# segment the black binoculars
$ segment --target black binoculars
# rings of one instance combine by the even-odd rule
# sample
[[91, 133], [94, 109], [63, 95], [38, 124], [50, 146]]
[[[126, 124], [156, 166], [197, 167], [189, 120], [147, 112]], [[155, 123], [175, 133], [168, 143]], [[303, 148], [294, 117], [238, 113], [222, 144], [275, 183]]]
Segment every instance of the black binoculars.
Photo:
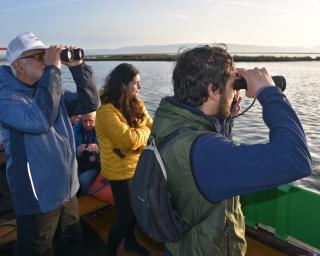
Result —
[[[286, 87], [286, 81], [284, 77], [282, 76], [272, 76], [272, 78], [276, 86], [280, 88], [283, 91], [285, 91]], [[245, 79], [244, 78], [240, 78], [235, 80], [233, 88], [235, 89], [233, 90], [247, 89], [247, 83]]]
[[70, 62], [74, 60], [83, 60], [84, 58], [84, 53], [83, 49], [79, 48], [71, 49], [73, 48], [66, 48], [62, 50], [60, 56], [61, 61], [65, 61]]

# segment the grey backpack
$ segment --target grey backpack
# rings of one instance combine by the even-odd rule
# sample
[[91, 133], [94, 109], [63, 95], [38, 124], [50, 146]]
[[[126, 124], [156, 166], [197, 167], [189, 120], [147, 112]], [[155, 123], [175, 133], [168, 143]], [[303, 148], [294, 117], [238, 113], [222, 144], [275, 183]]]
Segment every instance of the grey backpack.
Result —
[[175, 210], [169, 193], [167, 187], [167, 175], [164, 164], [162, 160], [161, 154], [171, 142], [175, 142], [179, 135], [195, 129], [189, 128], [180, 128], [169, 135], [162, 141], [158, 147], [155, 146], [154, 138], [150, 135], [149, 143], [140, 156], [133, 180], [131, 193], [132, 207], [138, 223], [141, 229], [153, 239], [160, 242], [176, 242], [180, 240], [184, 234], [190, 230], [193, 226], [198, 224], [207, 218], [213, 211], [215, 207], [211, 207], [203, 214], [199, 220], [194, 223], [190, 224], [186, 222], [179, 216]]

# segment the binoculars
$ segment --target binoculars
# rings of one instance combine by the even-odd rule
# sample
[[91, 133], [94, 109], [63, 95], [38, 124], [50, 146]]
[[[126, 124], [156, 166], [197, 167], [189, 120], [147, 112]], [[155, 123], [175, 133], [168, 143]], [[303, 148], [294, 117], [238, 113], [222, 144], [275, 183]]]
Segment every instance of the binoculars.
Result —
[[74, 60], [83, 60], [84, 58], [84, 53], [83, 49], [79, 48], [71, 49], [73, 48], [66, 48], [62, 50], [60, 56], [61, 61], [65, 61], [70, 62]]
[[[280, 88], [283, 91], [285, 91], [286, 87], [286, 81], [284, 77], [282, 76], [272, 76], [272, 78], [276, 86]], [[245, 79], [244, 78], [240, 78], [235, 80], [233, 88], [235, 89], [233, 90], [247, 89], [247, 83]]]

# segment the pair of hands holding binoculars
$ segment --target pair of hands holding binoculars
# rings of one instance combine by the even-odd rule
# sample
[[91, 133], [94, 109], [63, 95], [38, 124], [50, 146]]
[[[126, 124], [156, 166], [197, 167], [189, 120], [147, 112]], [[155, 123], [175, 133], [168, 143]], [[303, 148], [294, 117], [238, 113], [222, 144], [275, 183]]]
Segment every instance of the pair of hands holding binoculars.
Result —
[[67, 47], [63, 45], [53, 45], [51, 46], [45, 50], [43, 57], [44, 61], [45, 61], [46, 65], [54, 65], [58, 68], [60, 69], [62, 64], [63, 64], [69, 67], [80, 65], [83, 61], [84, 57], [84, 53], [82, 49], [80, 48], [71, 47]]

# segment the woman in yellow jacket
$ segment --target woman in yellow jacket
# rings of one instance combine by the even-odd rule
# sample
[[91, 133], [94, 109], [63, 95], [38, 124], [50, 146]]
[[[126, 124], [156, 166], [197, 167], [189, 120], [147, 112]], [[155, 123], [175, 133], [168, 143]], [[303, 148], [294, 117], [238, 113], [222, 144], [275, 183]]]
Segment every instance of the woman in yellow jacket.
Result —
[[101, 172], [110, 182], [117, 213], [117, 220], [113, 225], [109, 234], [107, 249], [107, 255], [116, 255], [119, 245], [124, 237], [124, 249], [142, 255], [150, 255], [146, 249], [137, 243], [134, 231], [136, 222], [131, 206], [130, 197], [131, 182], [134, 174], [138, 159], [147, 142], [150, 132], [152, 124], [152, 120], [147, 111], [142, 100], [138, 98], [138, 93], [141, 88], [139, 71], [132, 64], [122, 63], [112, 70], [110, 74], [108, 75], [100, 96], [102, 107], [97, 111], [96, 120], [96, 132], [100, 147]]

